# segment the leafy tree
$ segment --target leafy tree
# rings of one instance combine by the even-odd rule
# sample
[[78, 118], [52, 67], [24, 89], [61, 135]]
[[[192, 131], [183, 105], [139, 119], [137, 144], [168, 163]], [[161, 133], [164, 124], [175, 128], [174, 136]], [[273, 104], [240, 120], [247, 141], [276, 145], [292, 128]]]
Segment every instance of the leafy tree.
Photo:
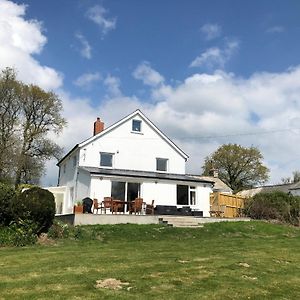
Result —
[[253, 187], [254, 185], [264, 183], [268, 178], [268, 173], [269, 171], [267, 167], [263, 165], [262, 161], [263, 157], [260, 151], [255, 147], [246, 148], [236, 144], [226, 144], [219, 147], [210, 157], [206, 157], [205, 162], [202, 168], [203, 170], [203, 175], [210, 175], [211, 171], [215, 169], [218, 170], [218, 177], [222, 180], [235, 192], [247, 188]]
[[7, 68], [0, 74], [0, 180], [5, 181], [9, 179], [14, 182], [16, 186], [21, 183], [37, 183], [44, 170], [45, 161], [51, 158], [59, 158], [62, 149], [54, 142], [50, 138], [50, 133], [59, 133], [66, 124], [65, 119], [61, 116], [62, 104], [57, 95], [52, 92], [47, 92], [34, 85], [27, 85], [16, 80], [16, 73], [13, 69]]
[[1, 72], [0, 77], [0, 179], [3, 181], [9, 181], [13, 177], [14, 167], [14, 163], [16, 156], [16, 151], [19, 139], [18, 138], [18, 127], [19, 123], [18, 119], [20, 114], [21, 92], [21, 87], [20, 83], [16, 79], [16, 74], [14, 70], [9, 68], [7, 68]]
[[300, 171], [294, 171], [293, 174], [293, 183], [299, 182], [300, 180]]
[[14, 188], [10, 185], [2, 183], [0, 183], [0, 226], [4, 225], [8, 226], [13, 219], [12, 208], [12, 203], [16, 195]]
[[287, 177], [281, 178], [281, 181], [283, 184], [296, 183], [300, 181], [300, 171], [294, 171], [293, 173], [293, 177]]
[[53, 92], [46, 92], [34, 85], [23, 85], [22, 90], [22, 102], [21, 106], [22, 114], [21, 128], [22, 132], [22, 142], [17, 165], [15, 184], [17, 185], [22, 182], [29, 183], [31, 181], [25, 180], [27, 175], [31, 173], [27, 171], [38, 171], [37, 175], [40, 177], [42, 171], [41, 167], [44, 161], [53, 157], [58, 158], [61, 152], [59, 147], [47, 137], [48, 133], [52, 131], [56, 133], [60, 132], [65, 124], [65, 121], [61, 115], [62, 107], [61, 101]]

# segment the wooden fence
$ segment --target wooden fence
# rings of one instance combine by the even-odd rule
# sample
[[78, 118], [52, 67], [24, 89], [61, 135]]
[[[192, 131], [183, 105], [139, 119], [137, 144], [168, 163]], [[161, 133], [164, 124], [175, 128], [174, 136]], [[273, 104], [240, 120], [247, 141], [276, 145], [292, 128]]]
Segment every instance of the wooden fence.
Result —
[[245, 198], [239, 196], [228, 194], [216, 192], [210, 194], [210, 212], [211, 216], [218, 217], [224, 217], [228, 218], [241, 217], [242, 215], [242, 210], [244, 207], [244, 202]]

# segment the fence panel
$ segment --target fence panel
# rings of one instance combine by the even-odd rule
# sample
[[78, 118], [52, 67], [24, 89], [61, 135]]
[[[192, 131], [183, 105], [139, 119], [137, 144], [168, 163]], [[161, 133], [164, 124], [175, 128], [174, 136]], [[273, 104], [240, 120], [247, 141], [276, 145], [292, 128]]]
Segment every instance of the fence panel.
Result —
[[211, 216], [219, 216], [228, 218], [232, 218], [241, 216], [241, 211], [244, 207], [244, 198], [240, 196], [222, 193], [216, 192], [210, 194], [210, 210]]

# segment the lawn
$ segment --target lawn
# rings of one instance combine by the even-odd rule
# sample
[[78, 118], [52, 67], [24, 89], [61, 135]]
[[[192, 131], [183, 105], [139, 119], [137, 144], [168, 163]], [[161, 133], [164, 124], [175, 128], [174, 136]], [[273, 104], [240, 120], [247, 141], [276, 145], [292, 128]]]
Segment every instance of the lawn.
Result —
[[[202, 228], [174, 228], [157, 225], [143, 225], [85, 226], [78, 230], [77, 239], [61, 239], [50, 245], [38, 245], [21, 248], [0, 248], [0, 299], [181, 299], [300, 299], [300, 229], [261, 222], [210, 223]], [[126, 283], [118, 290], [96, 287], [96, 281], [113, 278]]]

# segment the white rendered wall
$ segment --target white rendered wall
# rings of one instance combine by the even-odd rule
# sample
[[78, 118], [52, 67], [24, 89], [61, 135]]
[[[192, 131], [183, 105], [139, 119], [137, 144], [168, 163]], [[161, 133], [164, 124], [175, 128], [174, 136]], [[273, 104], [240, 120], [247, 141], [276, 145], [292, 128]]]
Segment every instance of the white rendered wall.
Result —
[[77, 180], [75, 184], [76, 188], [76, 192], [75, 194], [76, 199], [75, 201], [81, 200], [86, 197], [90, 196], [90, 191], [91, 177], [89, 173], [82, 170], [81, 169], [78, 173]]
[[92, 199], [96, 198], [97, 200], [101, 202], [101, 200], [102, 202], [104, 197], [110, 197], [111, 195], [111, 180], [109, 179], [101, 179], [98, 177], [92, 177], [91, 180], [90, 195], [89, 195]]
[[[164, 158], [168, 159], [168, 173], [172, 173], [185, 174], [185, 159], [169, 144], [143, 120], [138, 115], [117, 127], [111, 131], [83, 147], [80, 151], [80, 161], [78, 165], [83, 166], [100, 167], [100, 152], [104, 152], [113, 153], [113, 168], [120, 169], [151, 171], [156, 172], [156, 158]], [[138, 120], [142, 120], [142, 125], [141, 133], [132, 132], [132, 119]]]
[[198, 186], [196, 189], [196, 193], [197, 197], [196, 202], [197, 200], [197, 209], [201, 211], [203, 211], [203, 215], [204, 217], [208, 217], [211, 215], [209, 214], [210, 208], [210, 193], [212, 192], [212, 188], [208, 187], [203, 187]]
[[[156, 183], [154, 180], [146, 180], [127, 178], [110, 178], [96, 177], [97, 176], [91, 178], [91, 185], [89, 197], [96, 198], [100, 201], [102, 201], [104, 197], [111, 195], [111, 181], [139, 182], [141, 185], [141, 196], [145, 202], [150, 204], [155, 199], [155, 205], [167, 205], [181, 207], [184, 205], [177, 205], [177, 184], [189, 185], [189, 183], [185, 182], [165, 181], [160, 181]], [[209, 199], [211, 188], [203, 186], [203, 184], [198, 184], [192, 183], [191, 185], [196, 187], [196, 205], [188, 205], [193, 209], [203, 211], [203, 216], [207, 217], [209, 216], [210, 204]]]
[[[63, 213], [72, 213], [73, 211], [73, 206], [76, 201], [77, 196], [76, 193], [76, 184], [77, 176], [78, 164], [79, 150], [77, 150], [66, 158], [60, 166], [59, 179], [59, 186], [65, 186], [66, 188], [64, 203], [63, 209]], [[76, 164], [74, 167], [74, 158], [76, 158]]]

